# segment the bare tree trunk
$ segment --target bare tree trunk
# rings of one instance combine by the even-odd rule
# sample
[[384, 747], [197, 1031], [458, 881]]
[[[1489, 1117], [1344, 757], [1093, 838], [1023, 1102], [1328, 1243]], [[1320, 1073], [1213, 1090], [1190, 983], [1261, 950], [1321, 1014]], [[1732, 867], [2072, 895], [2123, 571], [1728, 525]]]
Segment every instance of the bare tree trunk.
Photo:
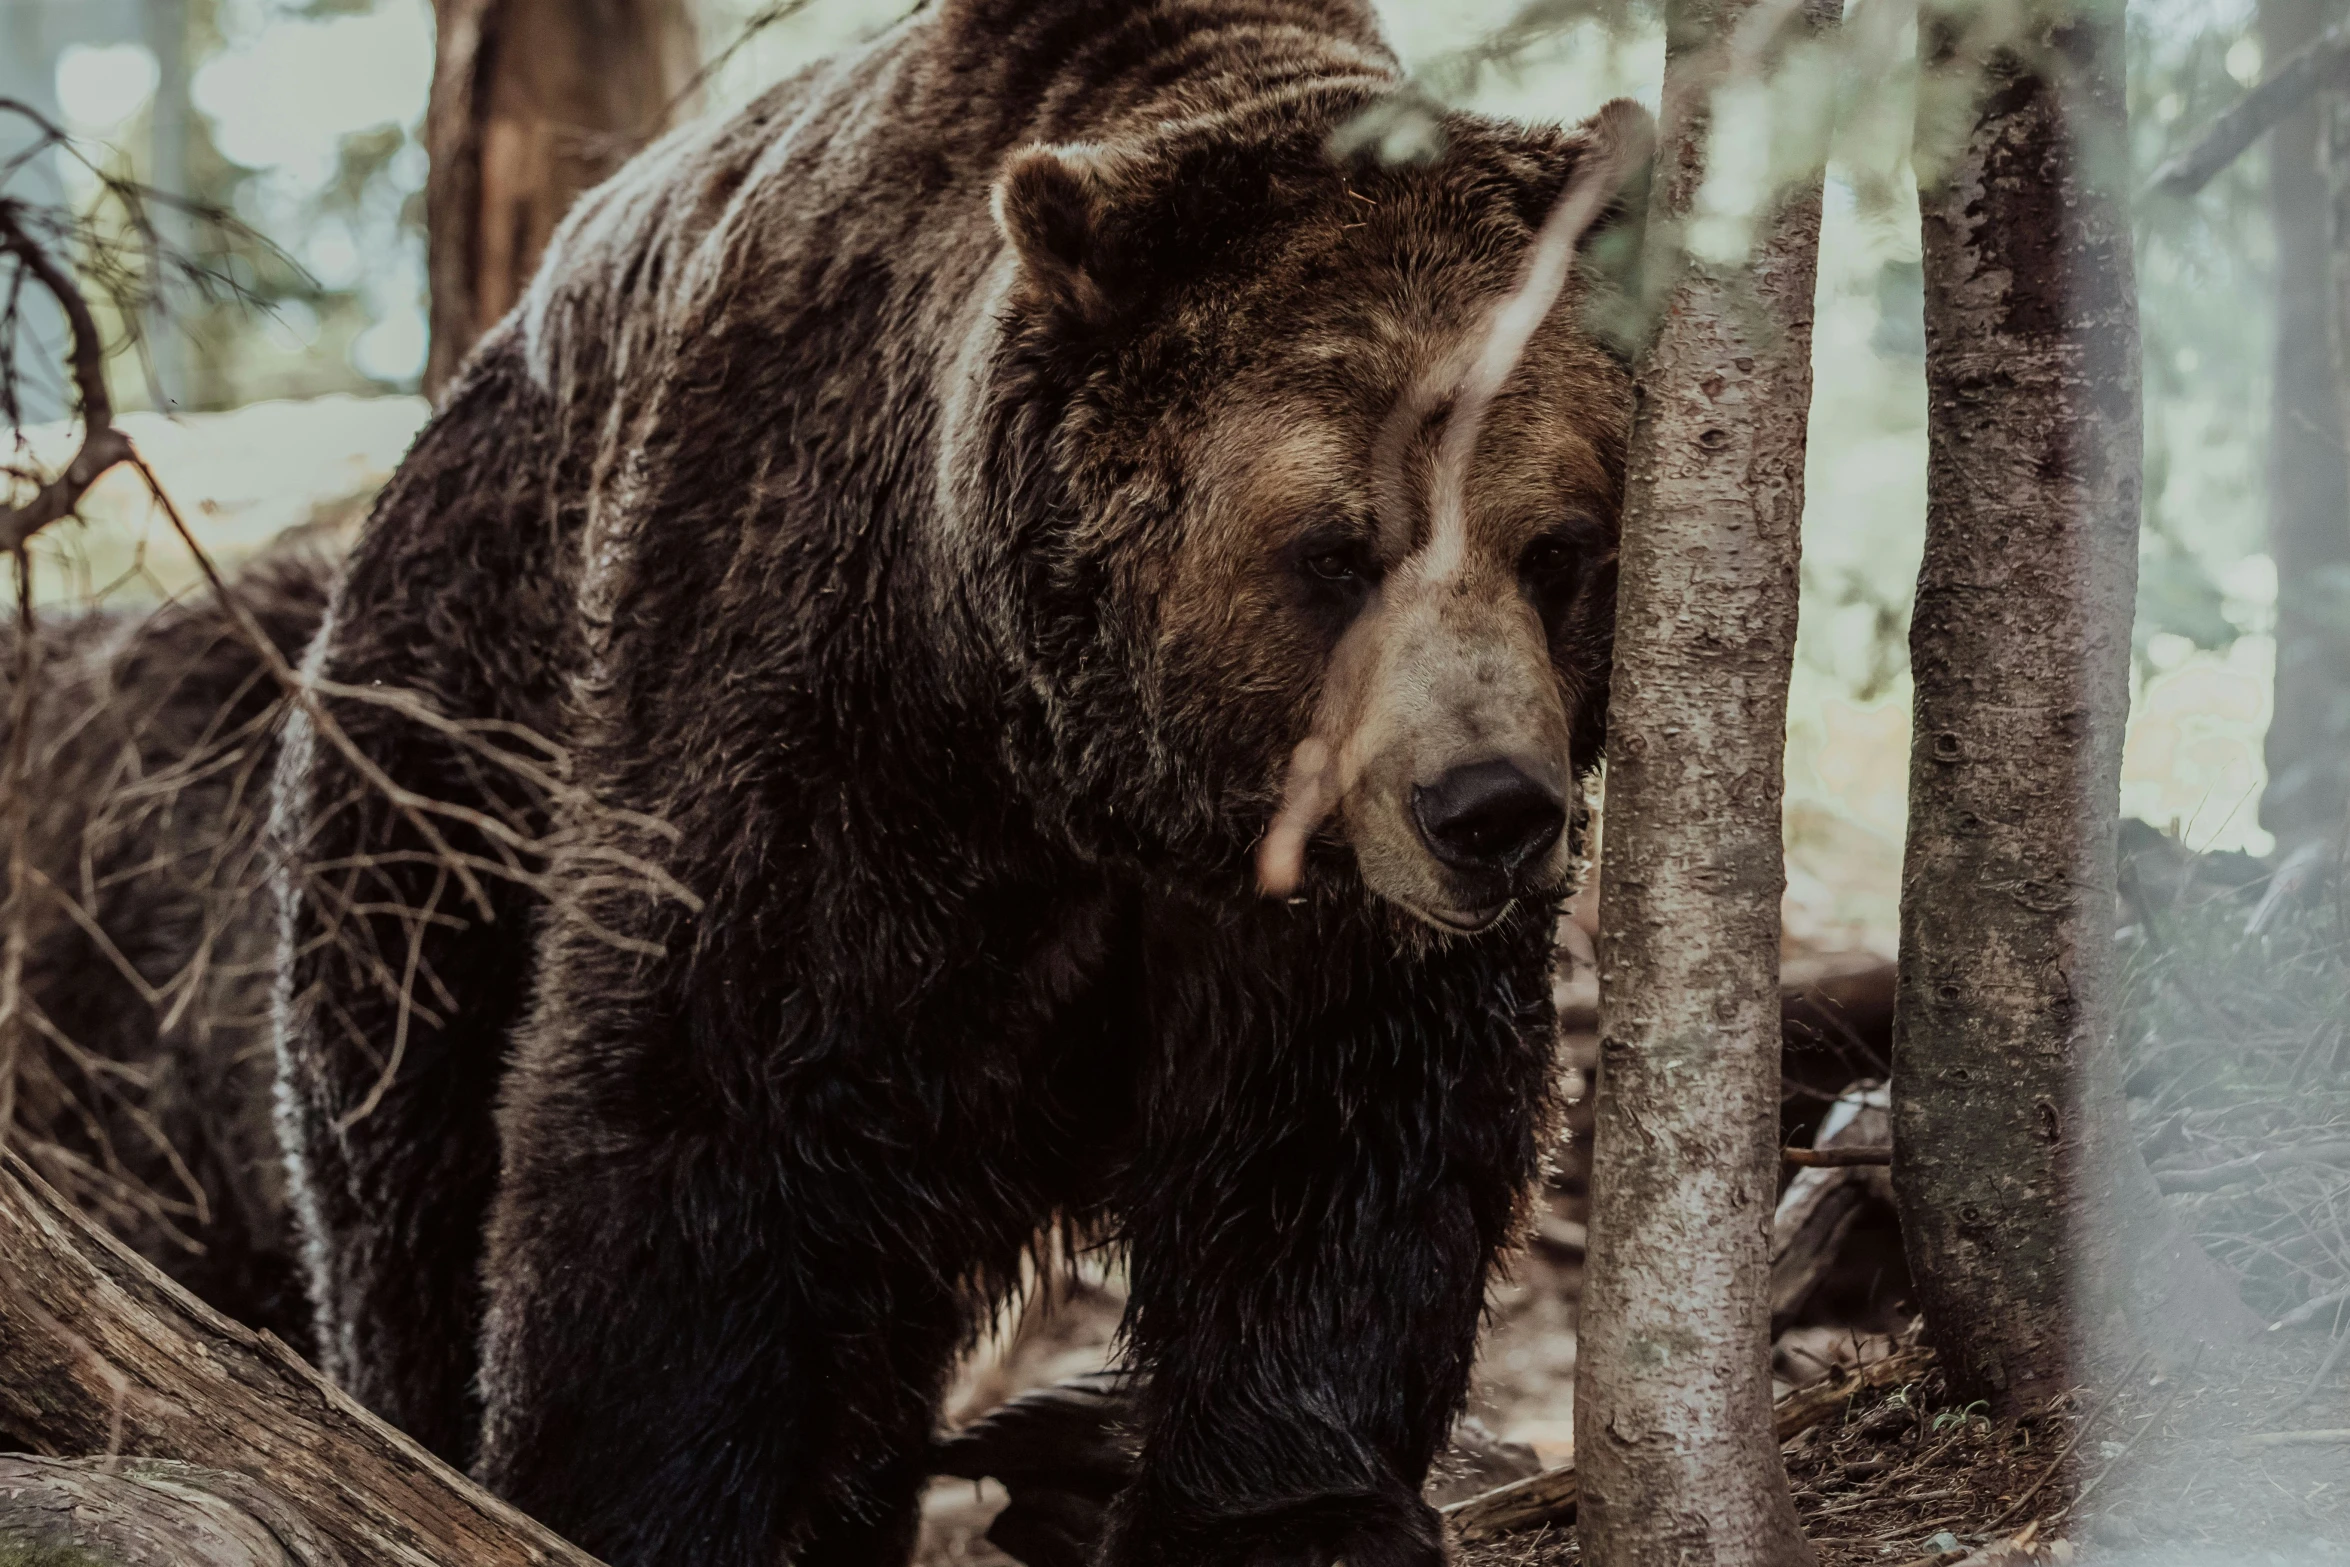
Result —
[[[1583, 1550], [1598, 1567], [1810, 1564], [1772, 1427], [1768, 1242], [1778, 1166], [1784, 723], [1795, 633], [1820, 192], [1816, 174], [1767, 216], [1748, 267], [1682, 263], [1657, 337], [1643, 361], [1628, 467], [1609, 743], [1599, 942], [1601, 1051], [1592, 1160], [1592, 1208], [1575, 1410]], [[1666, 118], [1648, 232], [1673, 242], [1702, 180], [1708, 120], [1701, 107], [1735, 30], [1757, 8], [1743, 0], [1674, 0], [1667, 12]], [[1804, 16], [1818, 26], [1837, 13], [1816, 2]]]
[[555, 226], [577, 196], [605, 178], [661, 131], [679, 96], [689, 90], [698, 61], [690, 0], [435, 0], [440, 42], [425, 136], [432, 161], [427, 186], [431, 338], [425, 390], [436, 396], [472, 344], [519, 299]]
[[[246, 1511], [288, 1505], [347, 1563], [404, 1563], [409, 1567], [596, 1567], [592, 1558], [466, 1479], [364, 1410], [278, 1342], [213, 1313], [73, 1210], [12, 1155], [0, 1156], [0, 1430], [55, 1454], [109, 1454], [175, 1460], [266, 1482], [267, 1493], [237, 1500]], [[29, 1504], [20, 1493], [11, 1516], [21, 1530]], [[15, 1470], [0, 1475], [23, 1488], [29, 1477]]]
[[[2131, 1343], [2158, 1318], [2183, 1335], [2229, 1333], [2246, 1312], [2201, 1250], [2170, 1222], [2123, 1118], [2115, 1051], [2117, 814], [2138, 545], [2141, 460], [2136, 305], [2127, 214], [2097, 172], [2120, 174], [2123, 90], [2119, 0], [2094, 0], [2023, 43], [1969, 60], [1950, 17], [1927, 17], [1920, 40], [1929, 71], [1979, 71], [1968, 138], [1938, 182], [1921, 191], [1929, 404], [1928, 527], [1912, 630], [1915, 717], [1894, 1059], [1894, 1179], [1913, 1275], [1956, 1396], [2023, 1413], [2084, 1376], [2084, 1334], [2109, 1329]], [[2061, 63], [2061, 83], [2027, 71], [2015, 50], [2042, 50]]]
[[[2326, 93], [2277, 125], [2268, 143], [2269, 205], [2276, 246], [2275, 325], [2268, 476], [2269, 550], [2278, 573], [2274, 715], [2265, 744], [2268, 780], [2260, 820], [2287, 849], [2340, 826], [2350, 802], [2350, 580], [2350, 478], [2345, 462], [2344, 346], [2339, 339], [2350, 294], [2350, 127], [2340, 95]], [[2261, 0], [2257, 18], [2264, 57], [2274, 65], [2302, 50], [2342, 14], [2327, 0]], [[2320, 165], [2321, 125], [2330, 127], [2326, 157]]]

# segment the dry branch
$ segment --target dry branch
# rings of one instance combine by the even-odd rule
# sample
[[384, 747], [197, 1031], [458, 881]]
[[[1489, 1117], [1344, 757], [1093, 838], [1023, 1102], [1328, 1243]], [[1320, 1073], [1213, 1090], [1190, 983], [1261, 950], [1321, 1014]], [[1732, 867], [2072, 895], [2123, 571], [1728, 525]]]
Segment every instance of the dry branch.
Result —
[[2282, 1431], [2252, 1434], [2239, 1439], [2238, 1445], [2247, 1448], [2259, 1448], [2300, 1445], [2335, 1445], [2350, 1444], [2350, 1428], [2327, 1428], [2323, 1429]]
[[595, 1567], [594, 1559], [494, 1497], [361, 1408], [273, 1337], [243, 1328], [202, 1305], [73, 1210], [12, 1154], [0, 1161], [0, 1428], [53, 1454], [121, 1453], [137, 1459], [169, 1459], [249, 1477], [296, 1508], [316, 1534], [352, 1563], [394, 1563], [409, 1567]]
[[91, 486], [110, 468], [130, 456], [130, 440], [114, 427], [111, 400], [104, 378], [104, 343], [89, 305], [64, 268], [24, 226], [17, 203], [0, 198], [0, 250], [14, 256], [64, 313], [70, 328], [70, 364], [84, 423], [83, 440], [72, 459], [23, 506], [0, 505], [0, 550], [16, 553], [43, 527], [73, 513]]
[[2268, 1171], [2306, 1165], [2350, 1165], [2350, 1140], [2315, 1142], [2295, 1147], [2273, 1149], [2197, 1169], [2156, 1170], [2155, 1180], [2164, 1194], [2211, 1191]]
[[2150, 192], [2181, 198], [2193, 195], [2267, 131], [2301, 107], [2321, 89], [2341, 85], [2350, 66], [2350, 22], [2332, 28], [2285, 63], [2216, 119], [2192, 148], [2165, 163], [2150, 180]]
[[[1476, 1543], [1511, 1533], [1573, 1519], [1579, 1502], [1580, 1478], [1572, 1462], [1511, 1483], [1442, 1509], [1451, 1533], [1463, 1543]], [[1777, 1440], [1783, 1444], [1834, 1415], [1862, 1391], [1893, 1388], [1917, 1380], [1932, 1364], [1932, 1351], [1913, 1348], [1790, 1394], [1772, 1407]]]
[[1890, 1144], [1806, 1149], [1793, 1147], [1782, 1149], [1783, 1162], [1796, 1168], [1835, 1169], [1891, 1165], [1892, 1151]]

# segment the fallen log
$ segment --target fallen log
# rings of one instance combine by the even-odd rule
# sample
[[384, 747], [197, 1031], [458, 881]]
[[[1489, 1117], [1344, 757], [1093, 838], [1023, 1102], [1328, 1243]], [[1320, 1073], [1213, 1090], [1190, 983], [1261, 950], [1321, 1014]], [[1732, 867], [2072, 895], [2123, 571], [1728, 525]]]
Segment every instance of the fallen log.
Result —
[[244, 1476], [152, 1459], [55, 1459], [0, 1454], [0, 1561], [93, 1562], [109, 1567], [346, 1567], [345, 1561], [282, 1496]]
[[[0, 1545], [37, 1544], [73, 1496], [87, 1496], [108, 1529], [142, 1516], [154, 1527], [189, 1530], [178, 1553], [144, 1558], [95, 1534], [78, 1543], [99, 1562], [235, 1563], [237, 1567], [332, 1567], [382, 1563], [410, 1567], [598, 1567], [593, 1558], [484, 1490], [357, 1405], [279, 1341], [217, 1315], [73, 1210], [14, 1155], [0, 1156], [0, 1431], [55, 1457], [112, 1456], [113, 1465], [16, 1463], [0, 1477]], [[292, 1537], [270, 1524], [281, 1555], [203, 1556], [194, 1545], [234, 1537], [237, 1514], [267, 1523], [280, 1514], [301, 1524]]]
[[[1572, 1462], [1511, 1483], [1442, 1509], [1449, 1530], [1462, 1544], [1472, 1544], [1515, 1532], [1573, 1519], [1579, 1499], [1580, 1480]], [[1932, 1350], [1921, 1348], [1903, 1351], [1843, 1376], [1834, 1377], [1787, 1395], [1773, 1407], [1776, 1435], [1782, 1444], [1827, 1419], [1863, 1391], [1896, 1387], [1915, 1380], [1932, 1364]]]

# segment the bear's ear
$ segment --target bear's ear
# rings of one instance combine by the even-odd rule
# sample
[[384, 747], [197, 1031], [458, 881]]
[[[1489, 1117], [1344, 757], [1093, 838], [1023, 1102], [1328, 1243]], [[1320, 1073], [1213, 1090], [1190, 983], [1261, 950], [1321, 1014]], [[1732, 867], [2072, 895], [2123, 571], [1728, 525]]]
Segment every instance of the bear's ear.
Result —
[[1528, 215], [1536, 227], [1580, 176], [1589, 175], [1608, 181], [1604, 203], [1582, 235], [1577, 248], [1579, 269], [1600, 288], [1586, 306], [1586, 324], [1613, 349], [1627, 354], [1644, 331], [1641, 256], [1656, 142], [1656, 121], [1648, 109], [1632, 99], [1614, 99], [1568, 133], [1554, 178], [1540, 182], [1537, 197], [1541, 210]]
[[1636, 251], [1645, 217], [1656, 145], [1656, 122], [1650, 111], [1635, 100], [1620, 98], [1607, 103], [1568, 134], [1565, 150], [1568, 156], [1550, 200], [1559, 200], [1578, 178], [1587, 174], [1609, 182], [1605, 201], [1586, 232], [1583, 248], [1595, 266], [1601, 259], [1595, 251], [1595, 242], [1620, 236]]
[[1024, 284], [1045, 304], [1073, 324], [1096, 328], [1106, 325], [1111, 314], [1110, 262], [1105, 230], [1110, 211], [1108, 170], [1102, 149], [1082, 144], [1027, 147], [1008, 158], [994, 192], [994, 217], [1018, 258]]

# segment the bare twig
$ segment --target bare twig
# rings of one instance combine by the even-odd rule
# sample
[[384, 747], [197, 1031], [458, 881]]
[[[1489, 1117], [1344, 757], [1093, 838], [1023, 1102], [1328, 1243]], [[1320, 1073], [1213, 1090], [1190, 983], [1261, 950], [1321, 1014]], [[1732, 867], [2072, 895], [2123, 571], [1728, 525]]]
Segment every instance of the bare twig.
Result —
[[15, 553], [42, 527], [73, 513], [91, 486], [109, 469], [129, 456], [130, 442], [114, 425], [111, 400], [105, 382], [103, 341], [87, 301], [61, 264], [38, 243], [22, 222], [22, 204], [0, 196], [0, 251], [13, 256], [53, 299], [69, 323], [71, 338], [69, 356], [84, 427], [82, 442], [72, 459], [21, 508], [0, 504], [0, 548]]
[[1803, 1168], [1841, 1168], [1891, 1165], [1893, 1152], [1889, 1145], [1813, 1148], [1788, 1147], [1782, 1149], [1782, 1159], [1788, 1165]]
[[2239, 1438], [2238, 1446], [2256, 1448], [2303, 1445], [2350, 1445], [2350, 1428], [2327, 1428], [2259, 1433]]
[[705, 86], [721, 71], [758, 35], [806, 10], [812, 0], [776, 0], [745, 21], [731, 41], [702, 65], [662, 108], [656, 124], [665, 126], [673, 122], [681, 109], [695, 100]]
[[2199, 1169], [2157, 1171], [2154, 1176], [2161, 1191], [2167, 1193], [2211, 1191], [2256, 1174], [2295, 1166], [2350, 1164], [2350, 1141], [2317, 1141], [2293, 1147], [2272, 1149]]

